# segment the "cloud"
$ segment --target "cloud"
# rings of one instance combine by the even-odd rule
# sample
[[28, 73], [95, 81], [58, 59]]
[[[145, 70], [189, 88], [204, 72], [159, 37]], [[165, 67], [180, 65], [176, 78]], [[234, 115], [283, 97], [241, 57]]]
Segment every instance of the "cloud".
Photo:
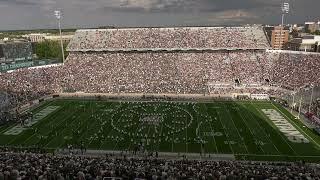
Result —
[[23, 6], [31, 6], [36, 5], [39, 3], [28, 0], [0, 0], [0, 5], [4, 6], [7, 5]]
[[115, 7], [130, 8], [134, 8], [151, 9], [155, 9], [160, 8], [160, 9], [165, 7], [180, 3], [183, 3], [189, 0], [111, 0], [106, 3], [111, 7]]
[[237, 20], [241, 19], [241, 20], [257, 18], [258, 17], [254, 14], [244, 10], [240, 10], [241, 9], [237, 10], [229, 10], [217, 13], [215, 17], [216, 18], [222, 20], [233, 20], [237, 19]]
[[[53, 16], [53, 10], [60, 9], [63, 13], [63, 22], [64, 27], [92, 27], [113, 25], [118, 26], [172, 26], [195, 25], [208, 25], [260, 23], [262, 24], [269, 23], [279, 23], [280, 19], [280, 5], [284, 0], [0, 0], [0, 15], [1, 29], [49, 28], [56, 28], [56, 20]], [[319, 14], [320, 0], [286, 0], [290, 1], [291, 11], [286, 17], [286, 22], [301, 23], [304, 21], [313, 21], [320, 18]]]
[[177, 12], [186, 11], [186, 9], [192, 9], [190, 8], [198, 9], [199, 5], [201, 6], [201, 2], [204, 0], [109, 0], [109, 1], [101, 3], [102, 6], [103, 4], [103, 9], [107, 10], [108, 11], [125, 11], [146, 12], [172, 12], [176, 11]]

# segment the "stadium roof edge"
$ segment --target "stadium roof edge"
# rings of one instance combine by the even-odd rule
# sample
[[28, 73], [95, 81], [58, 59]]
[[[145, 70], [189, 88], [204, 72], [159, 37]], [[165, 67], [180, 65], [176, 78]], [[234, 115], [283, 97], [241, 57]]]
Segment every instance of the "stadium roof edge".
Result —
[[285, 50], [280, 50], [266, 49], [266, 52], [280, 53], [284, 53], [299, 54], [314, 55], [320, 55], [320, 53], [316, 52], [311, 52], [299, 51]]
[[142, 48], [140, 49], [71, 49], [73, 50], [67, 49], [67, 50], [71, 52], [155, 52], [164, 51], [169, 52], [186, 51], [184, 52], [191, 51], [227, 51], [246, 50], [267, 50], [264, 48], [211, 48], [213, 49], [207, 48], [201, 48], [195, 49], [189, 48], [191, 49], [183, 48], [173, 48], [169, 49], [159, 48]]
[[229, 29], [246, 28], [263, 28], [263, 26], [261, 25], [253, 25], [251, 26], [189, 26], [167, 27], [124, 27], [108, 28], [104, 28], [86, 29], [80, 29], [76, 30], [76, 32], [79, 31], [79, 32], [84, 31], [94, 31], [101, 30], [99, 31], [110, 30], [128, 30], [145, 29], [181, 29], [185, 28], [192, 29], [223, 29], [221, 28]]

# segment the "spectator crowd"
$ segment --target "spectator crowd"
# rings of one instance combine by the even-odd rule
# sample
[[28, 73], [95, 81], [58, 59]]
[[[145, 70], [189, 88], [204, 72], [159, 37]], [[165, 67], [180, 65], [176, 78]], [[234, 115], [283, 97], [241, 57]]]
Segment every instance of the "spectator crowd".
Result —
[[[188, 94], [223, 94], [235, 92], [266, 93], [273, 95], [281, 95], [281, 90], [277, 88], [260, 88], [264, 87], [280, 87], [291, 90], [309, 84], [320, 85], [320, 55], [305, 53], [277, 52], [262, 50], [268, 48], [268, 43], [262, 29], [258, 27], [241, 27], [220, 28], [150, 28], [99, 30], [78, 30], [68, 48], [70, 52], [66, 62], [60, 66], [31, 69], [27, 68], [10, 72], [0, 73], [0, 122], [7, 122], [9, 115], [6, 110], [31, 102], [41, 97], [55, 93], [68, 92], [105, 93], [144, 93], [157, 94], [161, 93]], [[319, 179], [319, 167], [303, 164], [271, 163], [258, 163], [231, 161], [206, 161], [147, 159], [137, 159], [113, 157], [100, 158], [77, 156], [59, 156], [30, 153], [16, 153], [1, 149], [0, 158], [0, 179], [103, 179], [103, 177], [120, 177], [126, 179], [142, 178], [147, 179], [185, 179], [189, 178], [200, 179], [301, 179]], [[231, 50], [227, 48], [236, 48]]]
[[[0, 74], [0, 92], [5, 92], [10, 100], [7, 106], [15, 107], [53, 93], [68, 92], [107, 93], [145, 93], [196, 94], [229, 94], [234, 92], [243, 93], [265, 93], [280, 96], [283, 92], [278, 88], [260, 88], [264, 87], [280, 87], [291, 90], [310, 84], [318, 85], [320, 81], [320, 55], [309, 53], [276, 52], [250, 48], [267, 47], [267, 40], [261, 27], [251, 26], [253, 27], [245, 27], [161, 28], [154, 28], [79, 30], [68, 46], [70, 53], [64, 65], [60, 66], [33, 69], [27, 68]], [[236, 49], [226, 49], [236, 47]]]
[[169, 50], [180, 49], [224, 49], [228, 48], [251, 49], [265, 49], [269, 47], [269, 44], [261, 26], [251, 26], [249, 27], [190, 27], [168, 28], [137, 28], [115, 29], [80, 30], [76, 32], [75, 36], [69, 45], [69, 51], [104, 51], [106, 50], [113, 51], [121, 50], [126, 51], [136, 50], [155, 49]]
[[105, 178], [110, 179], [114, 178], [123, 179], [207, 179], [299, 179], [320, 179], [320, 172], [319, 165], [313, 164], [306, 164], [302, 162], [291, 163], [263, 162], [227, 161], [188, 160], [186, 159], [171, 160], [152, 157], [136, 158], [131, 158], [124, 156], [115, 156], [107, 154], [105, 157], [95, 157], [71, 155], [57, 155], [33, 153], [28, 153], [2, 152], [0, 155], [0, 179], [37, 179], [41, 180], [48, 179], [55, 179], [59, 180], [68, 179], [90, 180], [97, 179], [97, 180]]

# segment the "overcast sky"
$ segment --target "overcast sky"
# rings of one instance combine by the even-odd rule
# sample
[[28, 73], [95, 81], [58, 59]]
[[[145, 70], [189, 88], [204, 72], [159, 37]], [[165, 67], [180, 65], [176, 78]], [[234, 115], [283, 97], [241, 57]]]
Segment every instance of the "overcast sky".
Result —
[[[56, 28], [56, 22], [53, 15], [54, 9], [61, 9], [64, 15], [63, 20], [63, 28], [95, 27], [102, 26], [182, 26], [193, 26], [198, 25], [205, 26], [209, 25], [248, 24], [254, 23], [259, 24], [271, 24], [280, 23], [280, 5], [284, 0], [0, 0], [0, 30], [14, 29]], [[285, 0], [290, 2], [291, 10], [286, 19], [286, 22], [292, 23], [296, 22], [301, 23], [305, 21], [314, 21], [320, 19], [320, 0]]]

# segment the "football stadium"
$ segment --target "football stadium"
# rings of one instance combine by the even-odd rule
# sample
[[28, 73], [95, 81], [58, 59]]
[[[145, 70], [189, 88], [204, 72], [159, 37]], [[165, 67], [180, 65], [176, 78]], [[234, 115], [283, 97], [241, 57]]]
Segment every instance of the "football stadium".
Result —
[[[1, 155], [3, 162], [18, 166], [22, 159], [29, 159], [33, 166], [42, 167], [42, 172], [33, 172], [49, 179], [49, 175], [59, 171], [61, 176], [70, 178], [84, 176], [93, 178], [126, 179], [179, 179], [183, 178], [200, 179], [217, 179], [230, 176], [234, 179], [264, 179], [272, 177], [307, 179], [319, 179], [320, 168], [316, 163], [320, 163], [320, 122], [311, 103], [308, 111], [309, 100], [301, 103], [302, 96], [294, 98], [296, 94], [303, 93], [307, 89], [316, 90], [320, 83], [320, 53], [272, 50], [263, 27], [258, 25], [249, 26], [140, 28], [85, 29], [77, 30], [67, 49], [69, 54], [64, 63], [58, 65], [33, 68], [25, 68], [0, 74], [0, 147], [6, 153]], [[30, 174], [34, 171], [27, 170], [30, 165], [25, 165], [19, 171], [24, 170]]]

